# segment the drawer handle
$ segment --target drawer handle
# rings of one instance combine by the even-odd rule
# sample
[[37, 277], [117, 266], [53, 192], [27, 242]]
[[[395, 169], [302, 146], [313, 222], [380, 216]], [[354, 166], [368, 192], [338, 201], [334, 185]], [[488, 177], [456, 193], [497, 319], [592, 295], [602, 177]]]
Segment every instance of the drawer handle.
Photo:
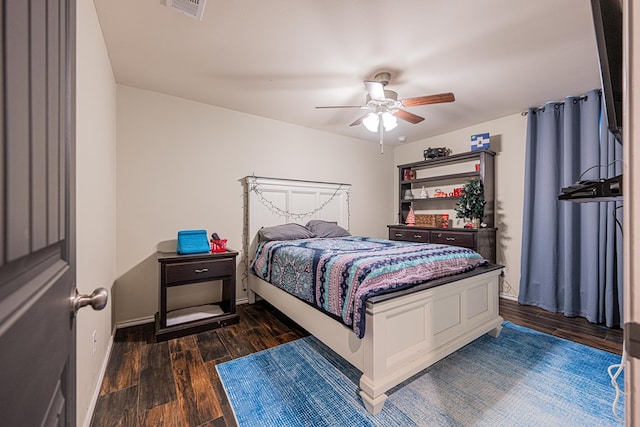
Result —
[[402, 237], [402, 233], [395, 233], [395, 237]]
[[422, 236], [418, 234], [414, 234], [414, 235], [413, 237], [417, 239], [421, 238]]
[[203, 268], [201, 269], [197, 269], [196, 268], [195, 273], [201, 273], [208, 272], [208, 268]]
[[446, 240], [449, 241], [454, 241], [456, 240], [455, 237], [446, 237]]

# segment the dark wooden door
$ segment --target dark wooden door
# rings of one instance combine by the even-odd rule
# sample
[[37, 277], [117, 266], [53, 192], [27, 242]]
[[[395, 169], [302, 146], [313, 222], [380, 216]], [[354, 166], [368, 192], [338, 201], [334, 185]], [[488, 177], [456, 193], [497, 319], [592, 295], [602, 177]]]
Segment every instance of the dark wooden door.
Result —
[[0, 360], [0, 424], [8, 426], [75, 425], [75, 321], [70, 311], [70, 297], [75, 285], [74, 106], [75, 0], [0, 0], [0, 71], [2, 75], [0, 129], [2, 144], [0, 151]]

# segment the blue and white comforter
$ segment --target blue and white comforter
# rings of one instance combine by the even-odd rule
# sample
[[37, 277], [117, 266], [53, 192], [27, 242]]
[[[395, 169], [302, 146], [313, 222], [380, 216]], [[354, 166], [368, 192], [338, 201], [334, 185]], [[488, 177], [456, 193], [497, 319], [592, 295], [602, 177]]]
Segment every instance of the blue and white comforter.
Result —
[[359, 338], [364, 337], [365, 301], [370, 297], [413, 286], [431, 280], [468, 271], [479, 265], [489, 263], [471, 249], [453, 246], [434, 244], [424, 244], [351, 236], [334, 239], [310, 239], [263, 242], [258, 245], [255, 258], [251, 269], [257, 276], [328, 313], [346, 325], [351, 327]]

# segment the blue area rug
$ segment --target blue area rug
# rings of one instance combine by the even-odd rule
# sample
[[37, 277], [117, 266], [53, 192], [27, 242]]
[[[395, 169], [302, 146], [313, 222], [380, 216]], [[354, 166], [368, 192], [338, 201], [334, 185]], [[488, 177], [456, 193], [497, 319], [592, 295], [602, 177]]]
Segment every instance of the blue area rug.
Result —
[[[615, 395], [607, 370], [610, 365], [620, 363], [620, 356], [575, 343], [506, 322], [499, 339], [484, 336], [389, 391], [389, 396], [380, 415], [372, 416], [364, 408], [358, 394], [359, 372], [312, 336], [216, 366], [240, 426], [520, 426], [607, 426], [622, 425], [613, 415], [611, 406]], [[623, 418], [623, 398], [618, 402], [618, 415]], [[623, 379], [621, 374], [617, 381], [622, 387]]]

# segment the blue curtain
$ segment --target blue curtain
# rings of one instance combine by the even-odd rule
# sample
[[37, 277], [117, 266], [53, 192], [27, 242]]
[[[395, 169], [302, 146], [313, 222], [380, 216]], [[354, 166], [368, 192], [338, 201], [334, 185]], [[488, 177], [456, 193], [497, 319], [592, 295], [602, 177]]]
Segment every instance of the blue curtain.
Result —
[[606, 116], [603, 112], [600, 91], [595, 90], [582, 97], [568, 97], [564, 102], [550, 103], [541, 108], [529, 108], [526, 148], [522, 251], [519, 303], [537, 306], [549, 311], [563, 313], [567, 316], [581, 316], [594, 323], [603, 323], [610, 327], [622, 325], [622, 232], [617, 221], [622, 222], [622, 202], [573, 203], [556, 199], [561, 189], [577, 181], [611, 177], [622, 174], [622, 147], [607, 129]]

